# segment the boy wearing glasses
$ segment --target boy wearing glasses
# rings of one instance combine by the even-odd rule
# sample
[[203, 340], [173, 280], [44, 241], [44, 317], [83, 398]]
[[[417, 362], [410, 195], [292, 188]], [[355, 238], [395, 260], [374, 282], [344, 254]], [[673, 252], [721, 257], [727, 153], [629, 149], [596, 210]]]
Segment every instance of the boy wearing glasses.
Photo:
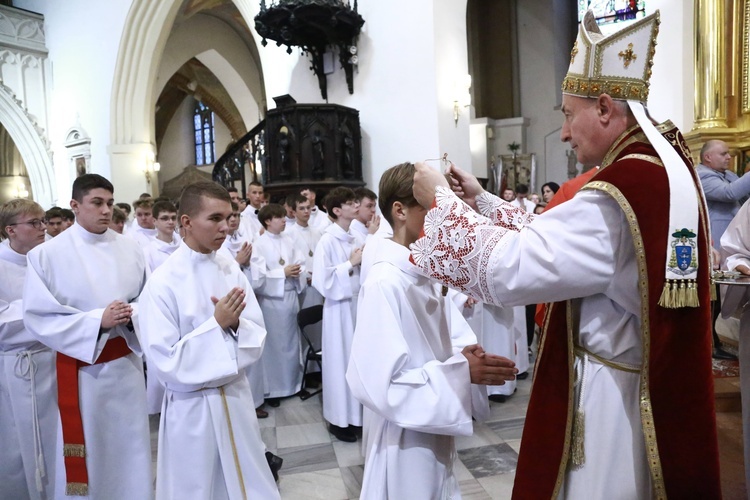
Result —
[[62, 436], [58, 439], [54, 498], [63, 498], [67, 495], [112, 499], [152, 498], [151, 454], [141, 347], [132, 328], [133, 301], [138, 297], [145, 281], [145, 261], [137, 243], [109, 229], [114, 201], [112, 184], [99, 174], [85, 174], [75, 179], [70, 204], [76, 215], [76, 224], [55, 238], [29, 251], [23, 299], [23, 317], [26, 327], [39, 341], [57, 352], [58, 403], [60, 411]]
[[54, 497], [55, 449], [57, 437], [57, 392], [55, 363], [56, 353], [39, 342], [24, 326], [22, 314], [22, 298], [27, 265], [26, 253], [45, 241], [45, 212], [37, 203], [26, 199], [14, 199], [0, 206], [0, 231], [3, 240], [0, 244], [0, 345], [0, 409], [0, 454], [0, 475], [4, 497], [38, 499]]
[[362, 407], [349, 390], [345, 378], [356, 320], [357, 298], [360, 286], [360, 267], [362, 259], [362, 245], [350, 231], [350, 225], [357, 215], [359, 206], [354, 193], [350, 188], [338, 187], [329, 193], [325, 201], [328, 213], [335, 222], [327, 227], [314, 252], [312, 284], [325, 298], [322, 323], [323, 383], [325, 394], [323, 401], [323, 416], [328, 423], [331, 434], [341, 441], [353, 442], [357, 440], [357, 432], [362, 425]]
[[155, 228], [157, 232], [155, 236], [144, 248], [144, 252], [146, 259], [148, 274], [150, 275], [158, 267], [178, 248], [181, 241], [180, 237], [175, 231], [177, 220], [177, 209], [170, 201], [158, 201], [152, 206], [152, 211]]

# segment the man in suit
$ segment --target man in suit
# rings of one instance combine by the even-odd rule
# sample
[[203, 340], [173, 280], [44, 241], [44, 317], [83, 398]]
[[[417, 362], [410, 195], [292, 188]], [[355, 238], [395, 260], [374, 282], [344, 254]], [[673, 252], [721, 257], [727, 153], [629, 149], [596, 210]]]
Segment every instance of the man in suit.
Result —
[[[741, 205], [750, 193], [750, 176], [738, 177], [735, 173], [728, 169], [731, 158], [727, 144], [720, 140], [709, 140], [702, 147], [700, 153], [700, 163], [697, 169], [706, 199], [711, 227], [711, 234], [714, 248], [720, 251], [720, 243], [721, 237], [738, 211]], [[715, 322], [721, 307], [720, 300], [716, 300], [713, 315], [714, 359], [736, 359], [736, 357], [722, 349], [715, 328]]]

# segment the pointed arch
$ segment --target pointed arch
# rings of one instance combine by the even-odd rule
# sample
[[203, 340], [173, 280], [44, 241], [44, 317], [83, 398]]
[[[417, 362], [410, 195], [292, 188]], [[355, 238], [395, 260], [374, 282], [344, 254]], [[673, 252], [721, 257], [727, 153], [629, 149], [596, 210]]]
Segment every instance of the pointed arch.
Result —
[[53, 189], [55, 177], [51, 154], [42, 129], [35, 124], [8, 87], [0, 83], [0, 121], [6, 129], [16, 145], [26, 166], [35, 200], [44, 207], [52, 207], [56, 202]]
[[[117, 59], [111, 101], [112, 139], [113, 145], [138, 145], [153, 144], [155, 88], [161, 58], [174, 21], [183, 2], [182, 0], [134, 0], [128, 13], [124, 28]], [[247, 24], [251, 27], [257, 8], [257, 0], [232, 0]]]

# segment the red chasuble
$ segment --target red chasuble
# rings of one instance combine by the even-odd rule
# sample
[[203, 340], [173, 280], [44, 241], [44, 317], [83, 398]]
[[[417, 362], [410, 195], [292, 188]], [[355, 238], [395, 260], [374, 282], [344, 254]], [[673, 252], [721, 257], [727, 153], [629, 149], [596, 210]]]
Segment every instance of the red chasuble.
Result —
[[[721, 498], [711, 355], [710, 273], [708, 230], [705, 204], [700, 202], [700, 225], [698, 229], [699, 259], [698, 291], [700, 307], [664, 308], [657, 305], [664, 286], [669, 214], [669, 185], [666, 172], [656, 152], [637, 125], [621, 136], [606, 156], [601, 169], [583, 189], [598, 190], [611, 196], [620, 206], [630, 224], [639, 268], [639, 291], [642, 303], [641, 325], [643, 361], [640, 378], [641, 423], [646, 441], [654, 498]], [[574, 406], [573, 387], [573, 331], [568, 325], [568, 308], [566, 303], [554, 303], [548, 309], [524, 431], [513, 493], [515, 499], [554, 498], [559, 491], [570, 463]], [[659, 129], [683, 158], [697, 185], [698, 181], [681, 134], [669, 123]]]

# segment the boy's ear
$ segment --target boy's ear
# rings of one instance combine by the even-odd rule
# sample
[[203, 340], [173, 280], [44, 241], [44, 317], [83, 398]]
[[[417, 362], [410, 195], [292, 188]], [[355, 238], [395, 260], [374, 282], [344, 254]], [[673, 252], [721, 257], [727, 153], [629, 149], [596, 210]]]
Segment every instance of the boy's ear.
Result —
[[406, 213], [404, 204], [399, 201], [395, 201], [392, 206], [391, 210], [391, 214], [394, 221], [398, 220], [401, 221], [405, 221], [406, 217]]
[[189, 228], [191, 224], [190, 216], [186, 214], [182, 214], [180, 218], [180, 225], [184, 228]]

